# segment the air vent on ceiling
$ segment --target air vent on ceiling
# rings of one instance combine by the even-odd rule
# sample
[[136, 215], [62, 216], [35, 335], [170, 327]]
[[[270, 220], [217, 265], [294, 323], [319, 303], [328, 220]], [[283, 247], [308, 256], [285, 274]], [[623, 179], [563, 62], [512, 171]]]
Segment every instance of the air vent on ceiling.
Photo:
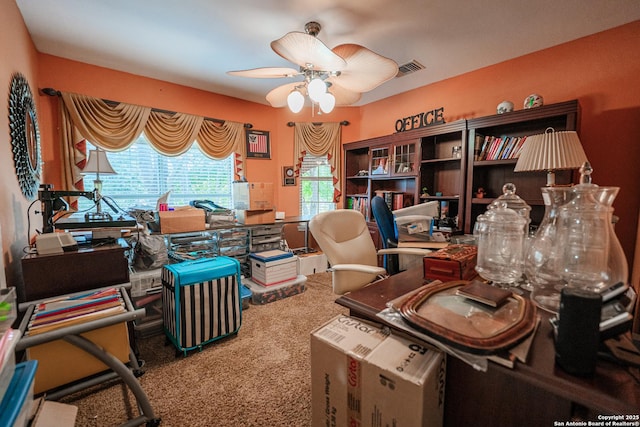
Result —
[[401, 77], [415, 72], [421, 70], [425, 69], [425, 66], [421, 64], [417, 61], [416, 60], [412, 60], [409, 62], [399, 66], [398, 68], [398, 72], [396, 76], [397, 77]]

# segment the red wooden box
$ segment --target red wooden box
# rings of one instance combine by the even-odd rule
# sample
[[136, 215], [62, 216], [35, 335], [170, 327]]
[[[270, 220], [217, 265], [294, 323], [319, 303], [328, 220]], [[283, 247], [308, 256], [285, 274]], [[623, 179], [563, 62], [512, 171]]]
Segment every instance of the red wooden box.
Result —
[[426, 255], [423, 260], [424, 266], [424, 279], [439, 280], [445, 282], [455, 280], [470, 280], [477, 275], [475, 268], [477, 260], [477, 246], [465, 244], [453, 244], [439, 250]]

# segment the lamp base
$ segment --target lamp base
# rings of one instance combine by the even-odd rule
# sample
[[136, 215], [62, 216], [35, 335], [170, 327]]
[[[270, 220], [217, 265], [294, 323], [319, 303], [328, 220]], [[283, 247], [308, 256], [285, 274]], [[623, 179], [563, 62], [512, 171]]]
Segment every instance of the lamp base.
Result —
[[112, 221], [113, 219], [111, 215], [109, 213], [105, 212], [89, 212], [85, 213], [85, 219], [87, 222], [92, 221]]

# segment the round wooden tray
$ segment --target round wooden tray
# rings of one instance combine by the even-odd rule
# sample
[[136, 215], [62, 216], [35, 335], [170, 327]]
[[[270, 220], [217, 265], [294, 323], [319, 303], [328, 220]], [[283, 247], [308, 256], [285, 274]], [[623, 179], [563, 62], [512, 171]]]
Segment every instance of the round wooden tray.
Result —
[[404, 319], [415, 328], [434, 338], [450, 346], [473, 354], [490, 355], [512, 347], [522, 341], [534, 331], [536, 324], [536, 307], [528, 300], [514, 293], [504, 304], [496, 308], [473, 301], [457, 294], [457, 289], [470, 283], [469, 281], [454, 281], [428, 286], [411, 296], [401, 304], [400, 311]]

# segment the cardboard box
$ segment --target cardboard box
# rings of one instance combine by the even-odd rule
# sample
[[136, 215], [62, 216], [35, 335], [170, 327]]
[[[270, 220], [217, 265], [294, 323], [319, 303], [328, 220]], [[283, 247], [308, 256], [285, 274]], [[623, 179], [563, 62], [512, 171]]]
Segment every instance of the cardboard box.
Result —
[[311, 336], [312, 402], [312, 426], [364, 426], [381, 427], [392, 426], [439, 426], [443, 425], [446, 359], [442, 352], [427, 347], [418, 341], [386, 333], [381, 325], [340, 314], [313, 332]]
[[360, 426], [362, 419], [361, 409], [362, 389], [361, 366], [364, 358], [385, 339], [387, 335], [379, 325], [343, 315], [335, 317], [327, 323], [314, 331], [311, 336], [312, 404], [312, 426]]
[[[269, 210], [274, 209], [274, 194], [273, 183], [260, 183], [238, 182], [233, 182], [233, 197], [234, 209], [239, 210]], [[275, 211], [274, 213], [274, 221], [275, 219]]]
[[425, 279], [440, 280], [444, 282], [456, 280], [472, 280], [477, 274], [475, 268], [477, 261], [477, 246], [465, 244], [449, 245], [437, 251], [430, 253], [423, 258], [424, 270], [424, 275]]
[[362, 426], [372, 426], [435, 427], [443, 425], [446, 364], [446, 359], [443, 353], [399, 336], [391, 335], [381, 343], [366, 357], [362, 367]]
[[269, 286], [278, 284], [292, 280], [297, 277], [297, 257], [290, 253], [277, 250], [255, 253], [250, 255], [251, 277], [253, 281], [263, 286]]
[[76, 422], [78, 407], [74, 405], [45, 400], [41, 397], [37, 403], [37, 411], [32, 423], [32, 427], [74, 427]]
[[237, 220], [239, 224], [249, 225], [262, 224], [271, 224], [275, 222], [275, 210], [240, 210], [236, 212]]
[[[26, 352], [28, 360], [38, 360], [38, 367], [35, 379], [34, 393], [37, 394], [104, 371], [110, 369], [95, 357], [70, 343], [62, 340], [57, 340], [28, 348]], [[130, 352], [127, 324], [125, 322], [86, 332], [81, 335], [90, 340], [124, 363], [128, 363]]]
[[203, 209], [195, 208], [186, 208], [184, 209], [178, 209], [171, 211], [160, 211], [158, 214], [160, 221], [160, 230], [162, 234], [183, 233], [183, 232], [200, 231], [205, 230], [205, 213]]
[[307, 254], [302, 254], [298, 255], [298, 274], [305, 275], [310, 275], [325, 272], [328, 266], [328, 262], [325, 254], [321, 252], [317, 252], [313, 253]]

